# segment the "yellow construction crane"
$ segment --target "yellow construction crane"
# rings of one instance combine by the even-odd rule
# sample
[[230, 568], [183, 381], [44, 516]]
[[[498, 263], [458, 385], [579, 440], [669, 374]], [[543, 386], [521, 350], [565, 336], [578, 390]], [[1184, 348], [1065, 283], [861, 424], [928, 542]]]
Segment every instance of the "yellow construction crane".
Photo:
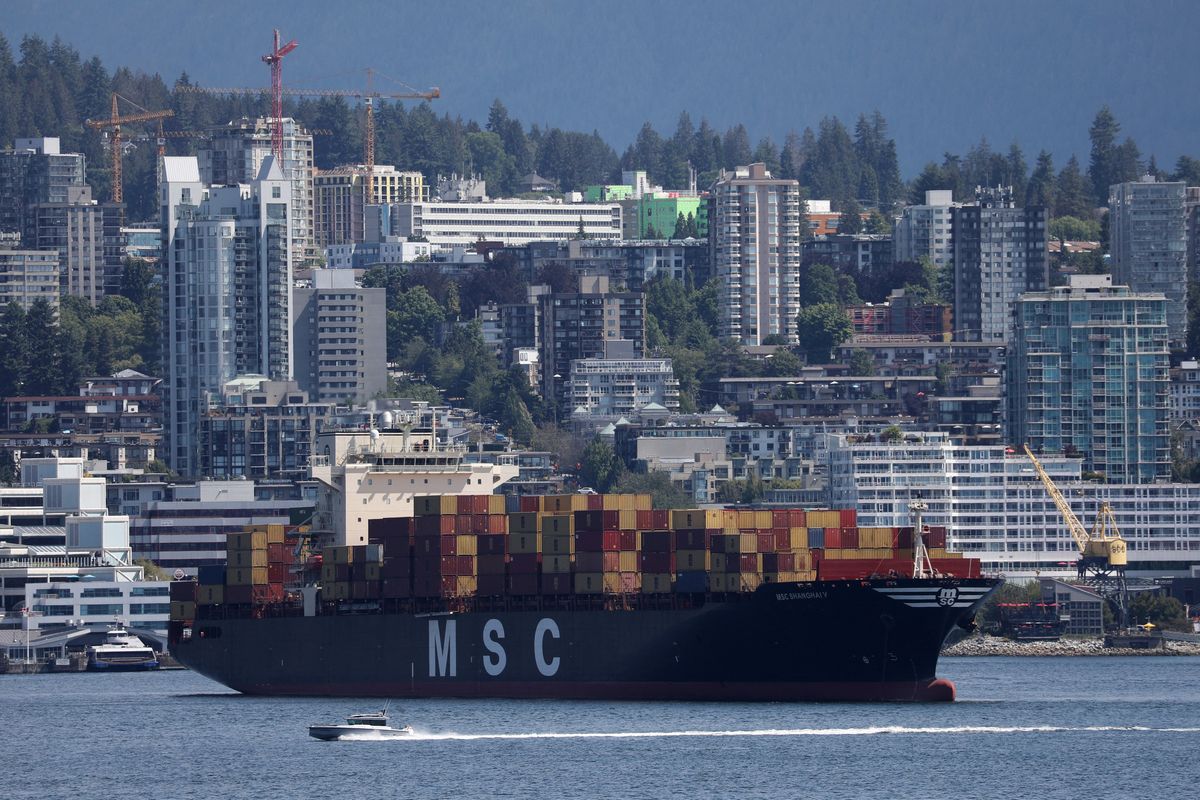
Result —
[[[388, 78], [410, 90], [405, 92], [378, 92], [373, 87], [374, 76], [382, 74], [368, 68], [366, 72], [366, 89], [307, 89], [285, 88], [279, 89], [282, 95], [310, 97], [342, 97], [362, 99], [366, 107], [366, 116], [364, 142], [364, 159], [365, 173], [364, 188], [366, 203], [373, 203], [373, 171], [375, 163], [375, 136], [374, 101], [378, 99], [390, 99], [394, 100], [413, 99], [433, 100], [440, 97], [440, 88], [433, 87], [426, 91], [421, 91], [394, 79]], [[178, 91], [213, 94], [263, 95], [266, 90], [249, 88], [212, 88], [180, 84], [174, 88]]]
[[[110, 148], [112, 177], [112, 202], [123, 203], [122, 146], [121, 125], [159, 120], [174, 116], [174, 112], [170, 110], [156, 111], [149, 111], [114, 92], [111, 99], [111, 115], [109, 119], [86, 120], [85, 124], [91, 129], [111, 132]], [[138, 113], [121, 116], [118, 109], [118, 98], [141, 109]]]
[[1030, 460], [1043, 484], [1063, 517], [1080, 553], [1079, 568], [1080, 576], [1091, 573], [1102, 577], [1111, 573], [1123, 574], [1127, 563], [1127, 546], [1118, 529], [1115, 518], [1108, 503], [1103, 501], [1090, 533], [1075, 515], [1066, 499], [1026, 444], [1023, 451]]

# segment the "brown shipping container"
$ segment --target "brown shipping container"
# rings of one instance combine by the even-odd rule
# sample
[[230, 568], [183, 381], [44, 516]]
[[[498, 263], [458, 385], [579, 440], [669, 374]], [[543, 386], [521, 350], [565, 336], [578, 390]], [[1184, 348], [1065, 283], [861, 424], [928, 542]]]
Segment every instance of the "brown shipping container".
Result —
[[675, 531], [674, 536], [674, 542], [676, 550], [681, 550], [686, 549], [690, 550], [707, 548], [707, 544], [708, 538], [705, 529], [680, 529]]
[[[715, 552], [711, 554], [711, 570], [714, 572], [725, 572], [727, 568], [731, 556], [720, 552]], [[736, 560], [736, 554], [731, 557]]]
[[540, 571], [540, 555], [533, 553], [517, 553], [509, 555], [509, 574], [530, 574], [537, 575]]
[[439, 551], [442, 556], [452, 556], [458, 554], [457, 547], [459, 538], [455, 535], [441, 535], [439, 538]]
[[629, 529], [631, 530], [623, 530], [619, 531], [620, 537], [620, 550], [637, 550], [637, 530]]
[[574, 576], [574, 589], [576, 594], [600, 594], [604, 588], [604, 573], [598, 572], [577, 572]]
[[529, 513], [540, 512], [542, 509], [543, 496], [526, 495], [519, 498], [519, 508], [521, 513]]
[[604, 530], [603, 520], [604, 512], [600, 510], [588, 510], [582, 511], [574, 512], [575, 524], [575, 528], [577, 535], [586, 532], [598, 532]]
[[198, 596], [197, 588], [199, 585], [194, 581], [187, 580], [183, 581], [174, 581], [170, 584], [169, 591], [169, 599], [172, 601], [185, 602], [194, 602]]
[[574, 521], [572, 514], [562, 513], [564, 514], [557, 514], [543, 515], [540, 519], [540, 529], [543, 535], [550, 533], [569, 534], [573, 533]]
[[676, 510], [671, 512], [671, 528], [676, 530], [693, 529], [715, 529], [724, 527], [723, 512], [718, 509], [710, 509], [706, 510]]
[[762, 577], [761, 573], [748, 573], [744, 572], [739, 575], [740, 580], [737, 589], [730, 588], [730, 591], [753, 592], [762, 584]]
[[762, 571], [761, 555], [757, 554], [743, 554], [739, 556], [738, 565], [738, 570], [743, 573], [758, 573]]
[[269, 582], [267, 567], [238, 568], [234, 567], [227, 570], [228, 579], [227, 577], [228, 585], [246, 586], [257, 584], [265, 584]]
[[244, 531], [239, 533], [232, 533], [227, 536], [227, 549], [231, 551], [236, 550], [266, 550], [268, 543], [267, 531]]
[[925, 542], [927, 547], [936, 548], [945, 548], [947, 545], [947, 528], [943, 526], [930, 526], [925, 535]]
[[568, 555], [573, 551], [574, 539], [573, 535], [569, 533], [543, 533], [541, 551], [543, 554], [564, 555]]
[[507, 567], [507, 557], [503, 554], [482, 554], [477, 557], [477, 569], [480, 576], [486, 574], [493, 575], [497, 574], [501, 575], [505, 574]]
[[[417, 536], [433, 536], [440, 535], [441, 531], [441, 517], [437, 515], [414, 517], [414, 534]], [[418, 500], [422, 498], [415, 498]]]
[[290, 565], [284, 564], [270, 564], [267, 568], [269, 583], [286, 583], [290, 578]]
[[425, 535], [417, 534], [413, 540], [413, 553], [414, 557], [429, 557], [440, 556], [441, 552], [441, 536], [436, 534], [434, 535]]
[[232, 550], [228, 552], [227, 563], [229, 567], [266, 567], [268, 563], [268, 552], [264, 549], [260, 550]]
[[169, 606], [170, 620], [195, 620], [196, 603], [191, 601], [170, 601]]
[[661, 573], [674, 572], [675, 568], [675, 554], [671, 552], [642, 552], [638, 562], [639, 570], [644, 573]]
[[587, 496], [587, 511], [602, 511], [604, 508], [604, 496], [597, 494]]
[[507, 546], [510, 554], [535, 554], [541, 551], [541, 538], [539, 534], [531, 533], [509, 533]]
[[676, 550], [676, 571], [708, 570], [711, 566], [711, 557], [708, 551], [703, 549]]
[[219, 605], [224, 603], [224, 593], [225, 587], [222, 585], [200, 585], [198, 592], [198, 603], [202, 605]]
[[592, 530], [580, 529], [577, 522], [577, 527], [575, 535], [575, 546], [577, 552], [601, 552], [603, 549], [604, 533], [600, 530]]
[[672, 590], [672, 574], [668, 573], [664, 574], [647, 574], [643, 573], [641, 580], [641, 592], [644, 594], [659, 594], [670, 593]]
[[571, 569], [571, 560], [569, 555], [548, 555], [543, 557], [542, 562], [542, 571], [543, 575], [554, 573], [569, 573]]
[[506, 594], [506, 577], [503, 572], [498, 574], [485, 574], [481, 573], [478, 577], [478, 586], [477, 593], [481, 596], [499, 596]]
[[545, 595], [556, 595], [571, 594], [573, 586], [573, 578], [569, 571], [558, 573], [544, 573], [542, 577], [541, 586], [541, 593]]
[[381, 583], [381, 596], [385, 599], [402, 599], [410, 597], [412, 593], [410, 578], [397, 578], [385, 577]]
[[756, 551], [760, 553], [776, 552], [776, 540], [774, 532], [761, 532], [757, 534]]
[[508, 523], [509, 533], [534, 533], [538, 531], [538, 522], [539, 514], [530, 512], [522, 512], [508, 515]]
[[601, 516], [602, 526], [603, 530], [622, 530], [621, 520], [621, 516], [619, 512], [615, 510], [604, 510], [600, 512]]

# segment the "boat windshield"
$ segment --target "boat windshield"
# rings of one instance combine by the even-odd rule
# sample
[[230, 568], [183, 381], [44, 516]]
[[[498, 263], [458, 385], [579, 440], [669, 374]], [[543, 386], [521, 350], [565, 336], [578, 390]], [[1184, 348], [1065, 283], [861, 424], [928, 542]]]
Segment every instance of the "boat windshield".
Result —
[[387, 726], [387, 717], [381, 713], [379, 714], [364, 714], [352, 715], [346, 719], [349, 725]]

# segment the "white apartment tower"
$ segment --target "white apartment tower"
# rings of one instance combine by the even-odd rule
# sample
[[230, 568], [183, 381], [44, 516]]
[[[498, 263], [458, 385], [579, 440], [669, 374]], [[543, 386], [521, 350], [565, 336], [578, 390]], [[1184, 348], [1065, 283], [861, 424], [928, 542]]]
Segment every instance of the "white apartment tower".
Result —
[[[272, 119], [260, 117], [253, 121], [246, 118], [232, 122], [215, 133], [208, 146], [198, 152], [201, 180], [206, 185], [233, 185], [253, 182], [260, 173], [264, 160], [272, 154]], [[283, 131], [282, 171], [291, 183], [292, 209], [291, 222], [292, 262], [299, 265], [316, 258], [317, 252], [314, 236], [314, 172], [313, 137], [293, 118], [282, 119]]]
[[951, 209], [960, 205], [953, 202], [953, 190], [935, 190], [926, 192], [924, 205], [907, 206], [896, 220], [893, 230], [894, 261], [916, 262], [927, 257], [935, 266], [942, 268], [953, 261], [953, 249]]
[[762, 162], [721, 173], [711, 190], [709, 221], [709, 238], [712, 268], [719, 281], [720, 331], [721, 338], [734, 338], [746, 345], [758, 345], [769, 335], [780, 334], [794, 341], [800, 308], [799, 277], [801, 260], [800, 197], [798, 180], [773, 178]]
[[291, 375], [290, 296], [292, 280], [291, 185], [272, 156], [267, 157], [254, 183], [205, 188], [196, 157], [166, 157], [160, 198], [163, 233], [164, 444], [169, 466], [183, 475], [193, 475], [196, 468], [196, 441], [199, 417], [207, 411], [210, 396], [217, 399], [225, 383], [239, 375], [260, 374], [274, 380], [288, 380]]

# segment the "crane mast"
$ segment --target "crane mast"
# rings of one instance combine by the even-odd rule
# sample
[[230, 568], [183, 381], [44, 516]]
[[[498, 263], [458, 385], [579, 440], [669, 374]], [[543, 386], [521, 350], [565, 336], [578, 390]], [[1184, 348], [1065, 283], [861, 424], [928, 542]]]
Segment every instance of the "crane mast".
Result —
[[[141, 122], [158, 121], [175, 115], [172, 110], [148, 111], [144, 109], [137, 113], [121, 116], [118, 107], [118, 100], [121, 96], [114, 92], [111, 97], [111, 108], [110, 117], [106, 119], [86, 120], [85, 125], [94, 130], [107, 131], [111, 133], [110, 150], [112, 181], [111, 200], [118, 204], [123, 202], [123, 171], [122, 167], [123, 149], [122, 125]], [[126, 98], [120, 98], [132, 105], [137, 105]]]

